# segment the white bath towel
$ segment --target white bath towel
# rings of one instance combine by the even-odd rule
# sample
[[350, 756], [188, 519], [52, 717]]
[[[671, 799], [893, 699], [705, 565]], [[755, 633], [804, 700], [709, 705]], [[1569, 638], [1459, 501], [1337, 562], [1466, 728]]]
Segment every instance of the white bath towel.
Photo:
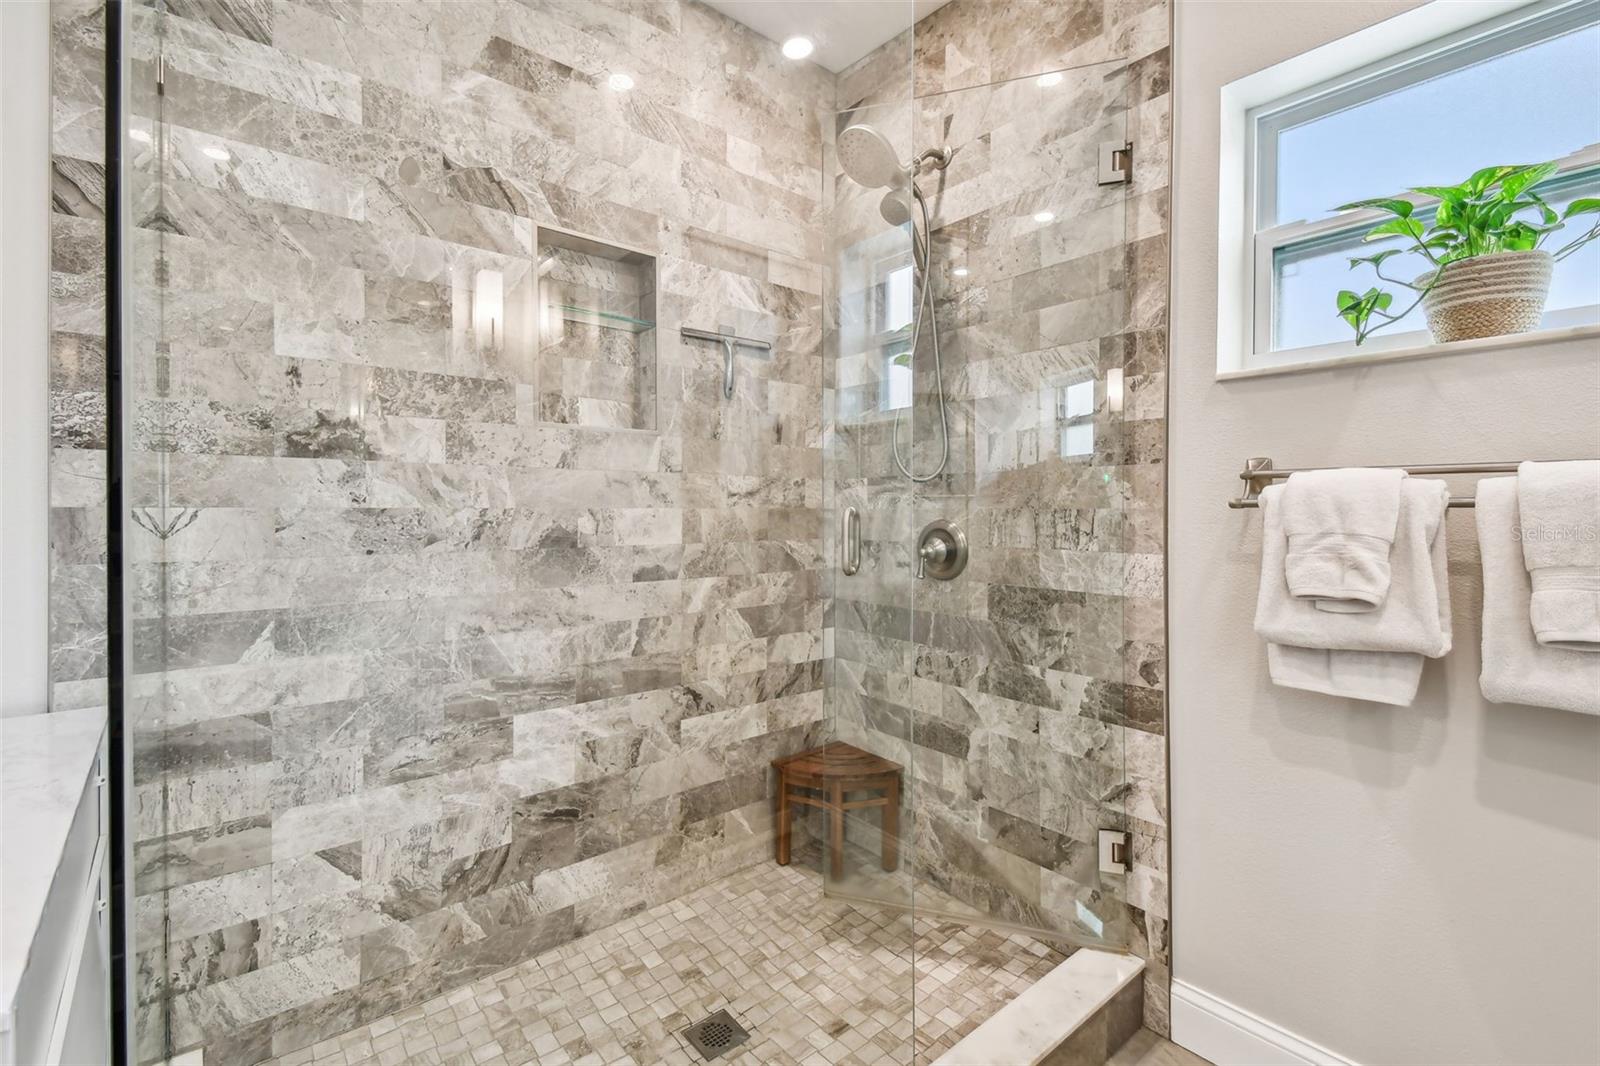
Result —
[[1443, 482], [1407, 478], [1402, 484], [1400, 509], [1390, 564], [1391, 585], [1382, 605], [1366, 613], [1327, 612], [1290, 594], [1283, 565], [1288, 545], [1280, 508], [1282, 487], [1272, 486], [1262, 492], [1263, 532], [1262, 565], [1255, 629], [1268, 643], [1268, 670], [1275, 684], [1378, 702], [1409, 706], [1416, 694], [1424, 657], [1441, 657], [1451, 649], [1451, 633], [1443, 517], [1449, 491]]
[[1518, 541], [1521, 522], [1518, 497], [1519, 478], [1481, 479], [1476, 489], [1476, 521], [1483, 571], [1482, 664], [1480, 683], [1484, 697], [1492, 702], [1530, 704], [1589, 714], [1600, 714], [1600, 655], [1539, 644], [1528, 619], [1534, 590]]
[[1281, 497], [1282, 523], [1287, 536], [1286, 579], [1291, 596], [1314, 601], [1319, 610], [1345, 612], [1368, 612], [1383, 604], [1390, 585], [1390, 555], [1399, 516], [1401, 482], [1407, 476], [1403, 470], [1351, 468], [1293, 473], [1288, 479]]
[[1600, 460], [1543, 463], [1525, 462], [1518, 467], [1518, 497], [1521, 520], [1517, 532], [1526, 569], [1531, 576], [1530, 621], [1537, 641], [1543, 645], [1600, 654]]

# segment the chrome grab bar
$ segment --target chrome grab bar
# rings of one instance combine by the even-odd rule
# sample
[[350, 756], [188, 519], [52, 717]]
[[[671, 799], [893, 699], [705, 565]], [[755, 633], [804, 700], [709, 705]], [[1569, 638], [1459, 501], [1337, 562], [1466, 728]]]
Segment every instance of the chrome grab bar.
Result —
[[852, 576], [859, 572], [861, 561], [860, 530], [860, 514], [855, 506], [844, 507], [842, 514], [840, 544], [841, 571], [846, 576]]

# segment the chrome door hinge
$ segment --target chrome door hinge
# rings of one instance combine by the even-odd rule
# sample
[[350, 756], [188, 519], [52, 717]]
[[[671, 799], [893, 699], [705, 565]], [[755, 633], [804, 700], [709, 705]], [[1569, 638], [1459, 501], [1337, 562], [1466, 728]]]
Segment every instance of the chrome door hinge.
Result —
[[165, 57], [164, 53], [158, 53], [156, 68], [156, 85], [158, 94], [164, 94], [165, 72]]
[[1098, 831], [1098, 868], [1101, 873], [1123, 874], [1127, 872], [1131, 865], [1131, 834], [1125, 831], [1102, 829]]
[[1098, 185], [1126, 183], [1132, 180], [1132, 142], [1102, 141], [1099, 148]]

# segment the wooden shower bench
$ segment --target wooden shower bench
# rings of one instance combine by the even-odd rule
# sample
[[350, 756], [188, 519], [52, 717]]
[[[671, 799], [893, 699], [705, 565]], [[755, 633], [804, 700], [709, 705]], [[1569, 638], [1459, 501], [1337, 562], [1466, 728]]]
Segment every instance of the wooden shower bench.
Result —
[[[824, 746], [774, 760], [771, 765], [778, 771], [776, 846], [776, 862], [781, 865], [789, 864], [794, 803], [819, 808], [829, 813], [829, 847], [833, 879], [842, 878], [845, 811], [882, 807], [882, 869], [895, 870], [898, 860], [898, 819], [903, 766], [843, 742], [832, 742]], [[877, 793], [862, 798], [859, 793]]]

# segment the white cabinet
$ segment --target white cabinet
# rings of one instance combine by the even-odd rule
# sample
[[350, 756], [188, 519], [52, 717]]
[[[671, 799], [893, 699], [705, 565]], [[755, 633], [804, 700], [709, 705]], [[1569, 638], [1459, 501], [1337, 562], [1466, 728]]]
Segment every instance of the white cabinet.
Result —
[[107, 893], [102, 731], [90, 720], [69, 720], [85, 712], [64, 712], [4, 720], [5, 765], [0, 771], [4, 828], [0, 836], [4, 882], [4, 957], [0, 964], [5, 996], [0, 1005], [0, 1066], [98, 1066], [109, 1062], [108, 914], [101, 904]]

